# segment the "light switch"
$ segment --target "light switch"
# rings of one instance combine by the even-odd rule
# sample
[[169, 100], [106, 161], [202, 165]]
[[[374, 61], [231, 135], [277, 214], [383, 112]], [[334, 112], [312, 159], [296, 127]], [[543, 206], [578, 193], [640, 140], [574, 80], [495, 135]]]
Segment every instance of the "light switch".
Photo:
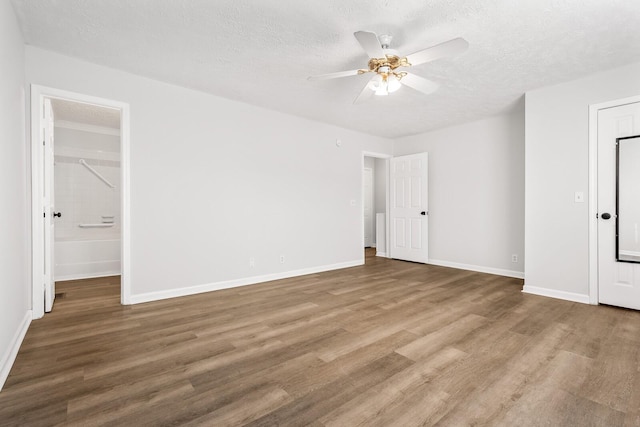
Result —
[[352, 206], [356, 206], [356, 201], [355, 199], [351, 199], [350, 201], [350, 205]]
[[582, 192], [575, 192], [575, 199], [574, 199], [576, 203], [583, 203], [584, 201], [584, 193]]

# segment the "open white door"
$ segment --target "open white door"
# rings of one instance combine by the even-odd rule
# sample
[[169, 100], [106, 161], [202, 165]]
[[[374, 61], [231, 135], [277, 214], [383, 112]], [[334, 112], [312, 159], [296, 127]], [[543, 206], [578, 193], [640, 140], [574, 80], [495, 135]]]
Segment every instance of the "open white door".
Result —
[[[640, 192], [638, 184], [640, 177], [637, 162], [640, 157], [640, 138], [623, 138], [640, 135], [640, 102], [636, 102], [598, 111], [597, 151], [598, 155], [597, 185], [598, 235], [598, 302], [612, 305], [640, 310], [640, 253]], [[617, 157], [615, 153], [620, 148], [619, 169], [621, 173], [616, 172]], [[621, 193], [616, 197], [616, 189]]]
[[43, 220], [44, 264], [43, 268], [44, 276], [44, 287], [45, 311], [49, 313], [52, 309], [55, 296], [54, 261], [55, 222], [54, 201], [54, 121], [52, 108], [50, 99], [45, 99], [44, 102], [42, 128], [42, 137], [44, 154], [43, 159], [43, 186]]
[[409, 261], [425, 263], [428, 261], [428, 154], [423, 152], [418, 154], [396, 157], [391, 159], [390, 184], [390, 254], [391, 258]]

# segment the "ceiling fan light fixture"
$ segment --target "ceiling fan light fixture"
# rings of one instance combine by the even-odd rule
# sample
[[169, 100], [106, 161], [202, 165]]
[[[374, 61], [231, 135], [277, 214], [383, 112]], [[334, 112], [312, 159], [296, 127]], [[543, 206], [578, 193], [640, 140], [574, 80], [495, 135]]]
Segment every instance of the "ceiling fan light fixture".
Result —
[[389, 94], [388, 87], [387, 74], [382, 73], [376, 75], [372, 81], [375, 82], [374, 87], [372, 88], [377, 96], [385, 96]]
[[383, 85], [384, 81], [383, 82], [383, 77], [377, 73], [370, 81], [368, 85], [371, 90], [376, 91]]
[[427, 95], [437, 90], [438, 84], [419, 76], [402, 70], [404, 68], [422, 64], [461, 53], [467, 49], [469, 45], [467, 41], [462, 38], [456, 38], [421, 50], [403, 57], [398, 51], [389, 48], [393, 37], [386, 35], [377, 36], [375, 33], [366, 31], [356, 31], [354, 36], [369, 58], [366, 68], [332, 73], [309, 77], [309, 80], [323, 80], [371, 73], [374, 75], [355, 99], [354, 104], [358, 103], [367, 99], [372, 95], [383, 96], [396, 92], [402, 86], [408, 86], [412, 89]]
[[401, 84], [398, 77], [394, 74], [389, 74], [387, 78], [387, 89], [389, 93], [392, 93], [398, 90], [401, 86]]
[[386, 84], [382, 84], [377, 90], [376, 89], [374, 94], [377, 96], [387, 96], [389, 92], [388, 92]]

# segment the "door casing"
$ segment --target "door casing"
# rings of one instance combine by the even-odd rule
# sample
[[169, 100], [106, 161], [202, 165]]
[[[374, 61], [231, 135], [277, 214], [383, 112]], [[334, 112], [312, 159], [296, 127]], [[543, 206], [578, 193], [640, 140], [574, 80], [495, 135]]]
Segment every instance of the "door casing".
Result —
[[131, 304], [130, 241], [130, 169], [130, 109], [129, 104], [117, 101], [38, 85], [31, 84], [31, 182], [32, 198], [31, 202], [32, 224], [32, 245], [31, 249], [32, 267], [32, 310], [33, 318], [40, 318], [44, 316], [44, 286], [42, 279], [44, 275], [43, 266], [44, 246], [42, 213], [43, 215], [43, 203], [41, 198], [43, 181], [42, 168], [44, 152], [42, 143], [40, 139], [41, 113], [45, 98], [54, 99], [59, 99], [117, 109], [121, 112], [121, 212], [121, 304]]

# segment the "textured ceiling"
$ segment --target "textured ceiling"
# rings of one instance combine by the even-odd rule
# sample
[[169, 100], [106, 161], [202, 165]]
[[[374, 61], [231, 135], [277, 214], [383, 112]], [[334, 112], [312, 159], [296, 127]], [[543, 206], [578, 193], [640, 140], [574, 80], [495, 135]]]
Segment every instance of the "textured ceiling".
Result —
[[120, 128], [120, 111], [115, 109], [70, 101], [55, 99], [51, 101], [55, 119], [59, 120], [104, 127], [118, 129]]
[[[386, 137], [409, 135], [505, 112], [520, 105], [524, 91], [569, 80], [601, 70], [640, 61], [640, 0], [336, 0], [316, 1], [294, 0], [12, 0], [27, 43], [96, 63], [272, 109]], [[391, 46], [405, 55], [456, 37], [465, 37], [471, 47], [462, 55], [414, 67], [411, 71], [441, 84], [440, 90], [427, 97], [406, 87], [387, 97], [375, 97], [363, 104], [351, 104], [368, 80], [367, 76], [309, 82], [306, 76], [365, 67], [368, 59], [352, 35], [357, 29], [395, 36]]]

